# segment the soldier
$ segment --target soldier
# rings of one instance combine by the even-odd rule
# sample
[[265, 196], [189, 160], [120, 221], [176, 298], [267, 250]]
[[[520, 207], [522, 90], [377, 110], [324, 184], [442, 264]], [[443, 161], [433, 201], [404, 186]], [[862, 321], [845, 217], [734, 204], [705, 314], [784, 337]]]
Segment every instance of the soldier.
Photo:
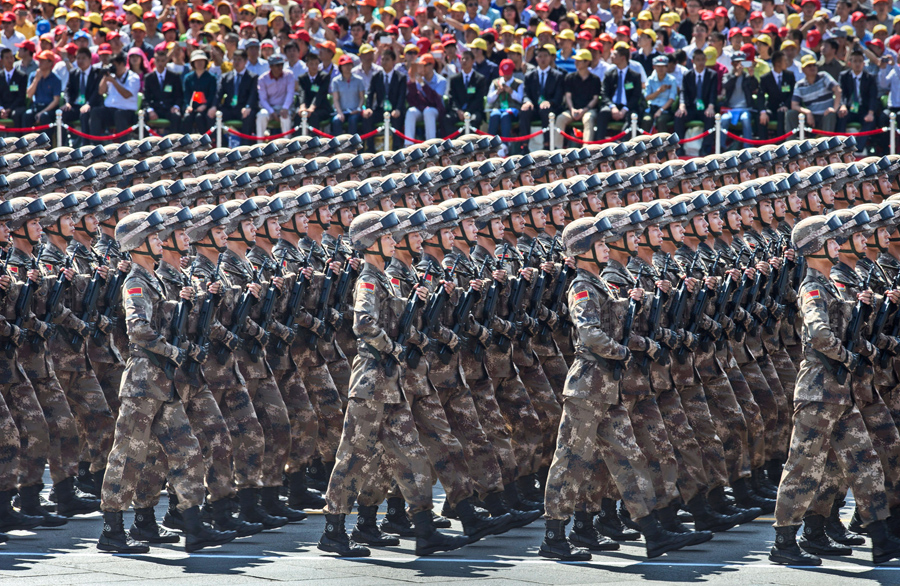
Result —
[[[317, 547], [322, 550], [344, 556], [369, 556], [369, 550], [350, 541], [344, 527], [344, 516], [351, 511], [361, 479], [376, 471], [381, 457], [377, 450], [379, 442], [391, 464], [399, 487], [410, 507], [416, 534], [416, 555], [423, 555], [456, 549], [468, 542], [466, 537], [447, 537], [434, 529], [427, 456], [418, 439], [418, 435], [400, 383], [400, 368], [385, 368], [383, 356], [396, 362], [407, 349], [396, 342], [401, 300], [392, 296], [384, 268], [394, 251], [394, 241], [390, 234], [400, 221], [394, 213], [368, 212], [354, 219], [350, 228], [350, 238], [354, 249], [364, 253], [365, 263], [355, 288], [354, 299], [354, 330], [359, 340], [359, 351], [354, 360], [346, 419], [336, 462], [326, 493], [326, 529]], [[416, 290], [421, 299], [427, 296], [427, 287]]]
[[[125, 535], [123, 513], [131, 502], [137, 476], [143, 464], [151, 441], [159, 441], [168, 458], [170, 469], [169, 477], [179, 497], [179, 505], [185, 525], [185, 548], [188, 552], [233, 541], [236, 532], [219, 532], [201, 524], [199, 506], [203, 496], [201, 472], [202, 456], [181, 402], [176, 400], [174, 383], [165, 376], [164, 366], [170, 361], [177, 368], [188, 358], [202, 362], [203, 350], [193, 344], [188, 350], [171, 345], [160, 332], [164, 325], [163, 309], [166, 303], [163, 288], [152, 268], [161, 257], [162, 247], [158, 234], [163, 229], [164, 217], [158, 213], [137, 212], [126, 217], [116, 225], [116, 238], [122, 250], [132, 253], [133, 264], [125, 284], [124, 306], [132, 352], [126, 367], [120, 392], [121, 405], [115, 435], [102, 490], [103, 531], [97, 549], [118, 553], [147, 553], [150, 547]], [[186, 286], [181, 292], [181, 298], [192, 301], [195, 289]]]

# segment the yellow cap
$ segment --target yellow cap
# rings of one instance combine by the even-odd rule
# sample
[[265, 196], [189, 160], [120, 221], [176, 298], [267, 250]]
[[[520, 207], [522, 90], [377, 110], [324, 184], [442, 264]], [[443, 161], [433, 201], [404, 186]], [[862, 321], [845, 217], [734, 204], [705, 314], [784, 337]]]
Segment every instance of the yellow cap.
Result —
[[67, 17], [68, 13], [67, 9], [63, 7], [58, 7], [60, 8], [56, 8], [53, 15], [54, 19], [60, 18]]
[[76, 1], [71, 4], [71, 8], [76, 9], [87, 10], [86, 3], [82, 0], [74, 0]]
[[656, 32], [649, 28], [647, 29], [639, 30], [638, 33], [640, 34], [648, 35], [655, 44], [657, 40], [657, 36]]
[[781, 47], [782, 51], [783, 49], [792, 47], [793, 48], [797, 48], [797, 44], [792, 40], [786, 40], [782, 42]]
[[507, 24], [501, 27], [500, 32], [502, 34], [510, 34], [515, 35], [515, 28], [512, 26]]
[[270, 25], [273, 23], [274, 19], [280, 17], [284, 20], [285, 18], [283, 13], [277, 11], [271, 12], [268, 17], [268, 24]]
[[517, 53], [524, 56], [524, 50], [522, 45], [518, 43], [515, 43], [506, 48], [506, 53]]
[[42, 3], [49, 4], [54, 6], [58, 6], [60, 1], [56, 0], [39, 0], [41, 4]]
[[801, 24], [801, 15], [795, 13], [793, 14], [789, 14], [786, 18], [786, 25], [788, 29], [796, 29], [800, 28]]
[[96, 26], [102, 26], [102, 16], [98, 13], [90, 13], [86, 15], [81, 19], [92, 24]]
[[505, 19], [501, 18], [498, 18], [493, 21], [492, 26], [495, 30], [500, 30], [503, 26], [508, 24]]
[[600, 26], [599, 22], [595, 19], [591, 18], [586, 20], [582, 27], [584, 29], [599, 30]]
[[553, 29], [548, 25], [544, 22], [541, 22], [537, 27], [535, 35], [538, 37], [543, 34], [548, 34], [553, 35], [554, 33]]
[[407, 44], [404, 48], [404, 54], [406, 54], [412, 52], [419, 53], [419, 49], [417, 45], [413, 44]]
[[123, 7], [123, 10], [130, 12], [134, 15], [140, 18], [143, 14], [143, 9], [137, 4], [130, 4]]
[[574, 57], [575, 61], [586, 61], [590, 62], [593, 58], [590, 51], [586, 49], [582, 49], [577, 51]]
[[639, 21], [643, 20], [652, 21], [653, 19], [652, 13], [648, 10], [642, 10], [638, 15], [637, 20]]
[[385, 28], [384, 23], [379, 20], [375, 19], [377, 20], [373, 20], [370, 24], [370, 28], [378, 28], [384, 30]]
[[468, 46], [469, 49], [479, 49], [486, 52], [488, 48], [485, 40], [481, 38], [477, 38], [470, 44]]
[[320, 18], [322, 15], [321, 11], [315, 8], [311, 8], [307, 13], [307, 17], [313, 19]]
[[874, 26], [872, 30], [872, 34], [875, 35], [879, 33], [882, 33], [887, 34], [888, 30], [886, 26], [881, 24], [877, 24], [879, 25]]
[[610, 4], [611, 8], [613, 6], [624, 7], [623, 0], [611, 0]]
[[679, 13], [675, 12], [671, 12], [669, 13], [668, 13], [676, 24], [681, 23], [682, 19]]
[[773, 46], [773, 42], [771, 38], [768, 34], [762, 34], [757, 37], [756, 41], [767, 45], [771, 47]]
[[567, 30], [562, 31], [557, 35], [557, 39], [562, 40], [568, 40], [574, 42], [576, 37], [575, 36], [574, 31], [570, 29], [565, 29]]
[[256, 7], [250, 4], [245, 4], [240, 7], [239, 11], [247, 11], [255, 15], [256, 15], [257, 11], [256, 12]]
[[74, 19], [81, 20], [81, 16], [76, 12], [72, 11], [67, 13], [66, 18], [67, 20]]
[[216, 35], [221, 31], [220, 26], [216, 23], [211, 21], [204, 26], [203, 32], [207, 33], [211, 35]]
[[703, 54], [707, 57], [706, 66], [711, 66], [715, 64], [718, 57], [718, 54], [714, 47], [708, 46], [703, 50]]
[[132, 31], [136, 30], [140, 30], [146, 32], [147, 32], [146, 25], [145, 26], [143, 22], [137, 22], [131, 25], [131, 29]]
[[396, 17], [396, 11], [393, 7], [387, 6], [381, 9], [380, 8], [380, 12], [389, 14], [394, 17]]
[[220, 50], [222, 53], [226, 53], [227, 51], [225, 46], [224, 43], [220, 42], [213, 42], [212, 41], [211, 46], [216, 48]]
[[233, 21], [231, 17], [227, 15], [221, 15], [217, 19], [213, 19], [222, 27], [225, 27], [229, 29], [233, 28]]
[[900, 15], [898, 15], [894, 17], [892, 24], [895, 25], [899, 22], [900, 22]]
[[824, 10], [819, 10], [814, 13], [814, 18], [824, 18], [828, 19], [829, 17], [828, 12]]
[[359, 48], [358, 53], [360, 55], [371, 53], [375, 53], [375, 50], [370, 44], [366, 43]]
[[664, 26], [673, 27], [674, 23], [673, 13], [666, 13], [661, 16], [659, 22], [660, 26]]
[[435, 6], [439, 6], [443, 7], [448, 10], [451, 8], [451, 3], [447, 0], [439, 0], [433, 4], [435, 4]]
[[817, 62], [815, 57], [811, 55], [804, 55], [801, 59], [801, 68], [804, 68], [810, 65], [816, 65]]
[[527, 34], [528, 33], [527, 29], [521, 27], [515, 30], [516, 37], [517, 36], [523, 36]]
[[624, 48], [630, 50], [631, 46], [627, 43], [623, 41], [619, 41], [614, 44], [613, 49], [616, 50], [620, 48]]
[[557, 55], [557, 50], [555, 45], [551, 44], [546, 44], [541, 47], [546, 50], [553, 56]]
[[461, 2], [456, 2], [451, 6], [450, 10], [453, 12], [465, 12], [466, 8], [465, 4]]
[[206, 22], [203, 16], [200, 12], [195, 12], [190, 15], [189, 20], [190, 21], [197, 21], [201, 23], [202, 23]]

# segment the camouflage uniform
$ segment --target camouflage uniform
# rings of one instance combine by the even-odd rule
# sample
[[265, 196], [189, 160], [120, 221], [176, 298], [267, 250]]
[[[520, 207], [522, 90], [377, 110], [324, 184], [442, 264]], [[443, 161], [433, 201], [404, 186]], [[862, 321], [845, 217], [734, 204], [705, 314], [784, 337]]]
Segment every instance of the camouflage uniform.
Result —
[[[335, 384], [342, 396], [342, 400], [346, 403], [347, 390], [350, 383], [350, 364], [348, 358], [352, 359], [352, 355], [348, 357], [344, 352], [344, 348], [352, 348], [355, 352], [355, 338], [352, 331], [352, 308], [345, 304], [337, 305], [337, 298], [333, 307], [342, 315], [343, 319], [340, 326], [336, 329], [332, 352], [331, 347], [322, 353], [326, 356], [329, 371]], [[346, 242], [342, 242], [327, 233], [323, 233], [321, 245], [327, 251], [333, 251], [337, 245], [338, 249], [336, 260], [343, 263], [347, 261], [350, 249]]]
[[[896, 426], [900, 429], [900, 387], [900, 377], [896, 376], [891, 379], [886, 379], [876, 380], [877, 389], [891, 413], [892, 418]], [[878, 257], [877, 261], [886, 271], [889, 278], [896, 279], [896, 275], [900, 272], [900, 262], [891, 255], [887, 253], [883, 253]], [[890, 370], [893, 370], [898, 362], [898, 358], [894, 358], [890, 363]]]
[[[541, 366], [557, 398], [558, 402], [562, 402], [562, 393], [569, 367], [554, 339], [550, 336], [545, 340], [539, 336], [535, 336], [532, 341], [534, 350], [540, 360]], [[547, 252], [551, 249], [553, 238], [542, 232], [536, 238]], [[559, 328], [561, 317], [560, 313], [554, 313], [549, 320], [552, 324], [552, 332]], [[544, 300], [549, 299], [553, 289], [553, 282], [549, 282], [546, 288]], [[549, 260], [558, 264], [560, 271], [562, 267], [562, 256], [558, 252], [555, 258]], [[560, 309], [565, 310], [565, 303], [560, 303]], [[555, 278], [559, 277], [560, 272], [558, 270]], [[552, 447], [550, 453], [554, 452]]]
[[[111, 336], [103, 335], [98, 344], [93, 338], [88, 350], [88, 355], [95, 374], [106, 398], [107, 403], [114, 415], [118, 414], [119, 399], [118, 392], [125, 366], [128, 341], [123, 310], [121, 304], [115, 308], [114, 316], [117, 320]], [[114, 238], [104, 233], [100, 237], [93, 250], [98, 254], [104, 256], [109, 255], [108, 265], [112, 275], [122, 258], [118, 244]], [[98, 311], [106, 311], [106, 307], [102, 299], [98, 301]], [[87, 272], [80, 268], [78, 272]], [[78, 256], [74, 262], [79, 263]]]

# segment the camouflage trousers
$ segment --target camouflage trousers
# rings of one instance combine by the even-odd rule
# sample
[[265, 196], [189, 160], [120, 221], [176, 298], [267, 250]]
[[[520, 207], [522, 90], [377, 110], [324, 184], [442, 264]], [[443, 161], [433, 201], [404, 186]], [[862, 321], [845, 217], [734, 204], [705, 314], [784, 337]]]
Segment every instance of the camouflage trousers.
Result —
[[729, 470], [731, 481], [744, 476], [742, 472], [745, 468], [756, 469], [764, 465], [766, 460], [765, 447], [765, 424], [760, 409], [744, 376], [733, 357], [730, 357], [725, 367], [726, 374], [747, 425], [747, 442], [740, 468]]
[[432, 509], [431, 492], [432, 484], [428, 457], [420, 441], [410, 407], [406, 402], [388, 404], [350, 397], [336, 460], [325, 496], [326, 502], [325, 512], [332, 514], [349, 514], [358, 495], [368, 479], [378, 472], [382, 460], [386, 460], [386, 467], [391, 470], [400, 490], [412, 513]]
[[[541, 355], [539, 352], [538, 356], [540, 363], [545, 375], [548, 380], [555, 395], [561, 411], [561, 406], [563, 399], [563, 391], [569, 367], [563, 357], [553, 343], [553, 354]], [[534, 346], [538, 347], [537, 342]]]
[[265, 446], [262, 460], [261, 475], [262, 487], [279, 487], [283, 485], [283, 477], [291, 445], [291, 426], [286, 406], [273, 376], [262, 379], [247, 379], [247, 391], [250, 397], [259, 422], [262, 428]]
[[597, 478], [597, 455], [605, 463], [627, 508], [635, 520], [645, 517], [655, 508], [654, 490], [646, 460], [635, 438], [635, 433], [624, 404], [609, 405], [579, 398], [565, 397], [556, 450], [549, 471], [545, 493], [546, 519], [565, 520], [575, 512], [576, 503], [584, 502], [590, 487], [586, 486], [591, 478]]
[[556, 440], [562, 409], [555, 393], [539, 361], [535, 359], [530, 367], [520, 367], [520, 379], [525, 386], [532, 404], [539, 418], [542, 441], [540, 467], [544, 468], [549, 467], [555, 450]]
[[684, 502], [688, 502], [698, 494], [705, 493], [708, 482], [707, 475], [704, 467], [701, 449], [687, 416], [679, 393], [673, 388], [657, 393], [656, 400], [670, 443], [673, 448], [677, 466], [677, 476], [678, 488]]
[[486, 358], [486, 363], [494, 389], [494, 394], [504, 420], [511, 431], [511, 440], [517, 466], [517, 478], [537, 472], [541, 466], [542, 448], [541, 422], [524, 385], [515, 370], [508, 376], [496, 376], [490, 369], [492, 353], [489, 349]]
[[[784, 460], [786, 456], [790, 437], [790, 412], [789, 403], [775, 366], [769, 356], [766, 355], [756, 360], [772, 392], [776, 405], [776, 420], [774, 433], [771, 440], [771, 451], [768, 459]], [[770, 443], [767, 439], [767, 448]]]
[[19, 486], [31, 486], [41, 483], [51, 445], [48, 426], [31, 383], [25, 377], [19, 382], [0, 386], [0, 395], [8, 408], [17, 431], [19, 444], [18, 455], [17, 482]]
[[56, 376], [52, 376], [44, 378], [30, 378], [33, 387], [49, 430], [50, 444], [48, 460], [52, 482], [55, 484], [71, 477], [76, 477], [79, 459], [79, 443], [76, 423], [68, 402]]
[[884, 401], [888, 408], [894, 421], [896, 426], [900, 429], [900, 386], [896, 386], [891, 388], [884, 388], [881, 393]]
[[327, 367], [336, 388], [341, 399], [342, 407], [342, 411], [346, 411], [347, 400], [350, 383], [351, 369], [350, 364], [347, 359], [343, 358], [338, 360], [327, 363]]
[[[793, 403], [794, 389], [796, 383], [798, 371], [796, 366], [788, 352], [784, 346], [780, 346], [777, 352], [769, 354], [769, 357], [776, 371], [778, 379], [781, 383], [788, 406]], [[791, 418], [789, 412], [786, 417], [790, 423]], [[790, 433], [788, 433], [788, 442]]]
[[265, 441], [261, 425], [246, 387], [236, 384], [227, 388], [209, 388], [225, 420], [231, 438], [235, 489], [241, 489], [262, 487], [261, 479]]
[[168, 479], [178, 497], [178, 508], [182, 511], [201, 504], [204, 496], [201, 452], [197, 439], [193, 434], [182, 404], [179, 400], [168, 403], [146, 397], [141, 398], [123, 397], [116, 423], [114, 440], [101, 492], [101, 509], [105, 512], [126, 511], [130, 504], [152, 440], [158, 441], [168, 461]]
[[655, 397], [651, 395], [639, 396], [628, 395], [622, 397], [622, 403], [629, 415], [636, 440], [645, 457], [655, 493], [657, 507], [662, 508], [679, 498], [678, 481], [678, 467], [673, 447], [670, 442], [666, 427]]
[[794, 403], [793, 428], [790, 447], [778, 491], [775, 514], [775, 527], [799, 525], [812, 504], [825, 472], [829, 448], [834, 452], [840, 473], [846, 477], [853, 491], [857, 507], [864, 524], [886, 519], [889, 515], [882, 468], [858, 408], [854, 405], [847, 405], [799, 401]]
[[685, 386], [676, 386], [681, 399], [684, 410], [699, 446], [707, 481], [707, 490], [727, 485], [728, 478], [724, 448], [713, 421], [706, 395], [703, 388], [699, 383]]
[[730, 481], [745, 477], [749, 477], [751, 472], [749, 464], [748, 449], [748, 426], [742, 410], [726, 374], [721, 373], [701, 380], [710, 412], [723, 447], [727, 474]]
[[471, 390], [471, 395], [482, 427], [493, 448], [499, 462], [503, 484], [507, 485], [515, 481], [519, 475], [519, 470], [513, 446], [511, 429], [502, 415], [495, 393], [491, 379], [487, 377], [483, 367], [480, 367], [481, 376], [477, 378], [470, 378], [470, 373], [476, 377], [479, 370], [474, 367], [476, 360], [471, 353], [463, 353], [463, 360], [464, 371]]
[[[4, 397], [0, 396], [0, 490], [8, 491], [16, 488], [20, 453], [21, 439], [13, 417]], [[0, 390], [0, 395], [6, 395], [5, 388], [12, 385], [1, 385]]]
[[68, 402], [76, 421], [82, 446], [80, 460], [89, 462], [91, 473], [105, 469], [113, 438], [115, 419], [108, 405], [102, 389], [93, 371], [56, 371], [60, 385], [65, 391]]
[[344, 415], [342, 408], [342, 400], [328, 367], [316, 351], [300, 347], [296, 342], [292, 348], [293, 358], [316, 414], [318, 425], [318, 434], [316, 444], [316, 451], [322, 462], [333, 462], [340, 441]]
[[115, 363], [110, 363], [92, 362], [91, 364], [95, 375], [106, 399], [107, 404], [113, 414], [114, 418], [117, 417], [120, 403], [118, 393], [125, 367], [125, 362]]
[[291, 443], [286, 468], [286, 474], [303, 472], [314, 456], [316, 449], [316, 440], [318, 436], [318, 420], [298, 369], [273, 372], [288, 413], [291, 429]]
[[740, 364], [739, 367], [758, 407], [764, 424], [765, 460], [769, 460], [775, 457], [776, 448], [775, 443], [778, 430], [778, 409], [774, 394], [759, 366], [754, 360], [745, 364]]

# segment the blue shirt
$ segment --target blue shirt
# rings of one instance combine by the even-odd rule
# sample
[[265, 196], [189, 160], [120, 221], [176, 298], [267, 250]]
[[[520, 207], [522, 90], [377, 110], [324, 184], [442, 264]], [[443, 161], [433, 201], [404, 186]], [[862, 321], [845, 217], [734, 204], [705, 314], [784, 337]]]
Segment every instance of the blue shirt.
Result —
[[558, 52], [555, 59], [556, 67], [565, 74], [566, 73], [574, 73], [576, 70], [574, 56], [574, 50], [570, 57], [567, 58], [563, 57], [562, 52]]
[[661, 107], [665, 106], [669, 99], [677, 99], [678, 95], [678, 85], [673, 75], [667, 73], [661, 81], [657, 78], [657, 72], [654, 70], [649, 77], [645, 91], [645, 97], [655, 92], [663, 85], [670, 85], [669, 89], [663, 92], [655, 98], [649, 101], [650, 105]]
[[[42, 107], [49, 105], [53, 101], [54, 97], [58, 97], [62, 92], [62, 82], [52, 71], [50, 75], [40, 80], [33, 98], [33, 103]], [[31, 73], [28, 79], [28, 86], [33, 82], [37, 72], [36, 71]]]

